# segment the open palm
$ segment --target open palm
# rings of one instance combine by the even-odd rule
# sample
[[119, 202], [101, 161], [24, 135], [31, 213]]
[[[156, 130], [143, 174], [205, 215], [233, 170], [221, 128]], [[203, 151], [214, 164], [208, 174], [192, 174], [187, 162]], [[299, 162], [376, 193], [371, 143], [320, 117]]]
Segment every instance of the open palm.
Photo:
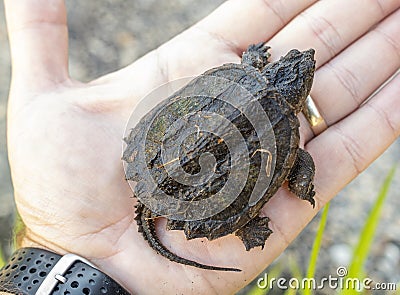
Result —
[[[367, 103], [362, 103], [400, 67], [400, 34], [400, 0], [384, 1], [282, 1], [278, 0], [228, 1], [208, 17], [172, 40], [125, 68], [85, 84], [72, 80], [68, 74], [68, 61], [66, 15], [63, 1], [32, 0], [20, 1], [5, 0], [13, 63], [13, 80], [10, 94], [8, 118], [8, 146], [17, 207], [27, 229], [23, 244], [44, 247], [60, 253], [73, 252], [85, 257], [133, 292], [152, 293], [162, 287], [163, 293], [231, 293], [241, 288], [278, 256], [325, 203], [364, 169], [398, 137], [400, 130], [400, 99], [400, 80], [398, 75]], [[258, 249], [246, 252], [240, 240], [231, 235], [211, 242], [204, 239], [186, 241], [182, 232], [165, 232], [165, 220], [158, 220], [157, 228], [161, 241], [177, 255], [207, 264], [242, 268], [241, 273], [207, 271], [171, 262], [154, 252], [137, 231], [134, 216], [132, 192], [125, 180], [121, 161], [122, 139], [130, 113], [141, 98], [161, 84], [183, 77], [197, 75], [210, 68], [228, 62], [239, 62], [241, 53], [249, 44], [265, 41], [272, 47], [272, 60], [275, 60], [292, 48], [306, 49], [311, 47], [316, 49], [317, 70], [311, 94], [330, 128], [315, 138], [305, 119], [301, 118], [302, 141], [316, 162], [315, 191], [316, 205], [314, 209], [282, 188], [261, 212], [271, 218], [270, 228], [275, 232], [269, 239], [264, 250]]]

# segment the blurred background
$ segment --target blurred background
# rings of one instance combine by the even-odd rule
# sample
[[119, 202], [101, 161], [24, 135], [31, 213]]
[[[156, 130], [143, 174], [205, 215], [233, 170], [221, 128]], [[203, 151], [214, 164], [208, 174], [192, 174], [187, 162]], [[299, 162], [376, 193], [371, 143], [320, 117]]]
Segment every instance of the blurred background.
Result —
[[[127, 65], [142, 55], [158, 46], [202, 18], [216, 8], [224, 0], [175, 0], [167, 1], [145, 0], [89, 0], [83, 1], [67, 0], [70, 44], [70, 72], [73, 77], [82, 81], [87, 81]], [[344, 189], [331, 203], [329, 214], [320, 254], [318, 258], [317, 277], [336, 275], [336, 270], [339, 266], [348, 264], [352, 256], [352, 251], [369, 211], [373, 205], [383, 180], [391, 168], [400, 161], [400, 141], [398, 140], [364, 172]], [[366, 267], [366, 274], [375, 281], [400, 283], [400, 172], [398, 170], [391, 185]], [[11, 180], [7, 157], [6, 136], [6, 115], [7, 99], [10, 80], [10, 59], [5, 22], [3, 1], [0, 5], [0, 245], [5, 258], [10, 254], [15, 213]], [[318, 215], [292, 244], [267, 271], [280, 265], [282, 276], [289, 276], [294, 265], [304, 273], [307, 268], [309, 254], [313, 243], [320, 216]], [[249, 294], [251, 286], [243, 290], [238, 294]], [[322, 290], [315, 294], [333, 294]]]

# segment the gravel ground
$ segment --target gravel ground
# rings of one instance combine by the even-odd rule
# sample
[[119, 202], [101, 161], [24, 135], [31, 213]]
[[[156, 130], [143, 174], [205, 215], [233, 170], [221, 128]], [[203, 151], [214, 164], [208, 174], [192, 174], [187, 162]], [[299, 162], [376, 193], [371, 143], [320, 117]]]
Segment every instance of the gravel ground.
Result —
[[4, 17], [3, 1], [0, 1], [0, 80], [0, 244], [1, 248], [6, 255], [10, 255], [10, 249], [8, 246], [11, 240], [11, 233], [10, 228], [12, 228], [14, 213], [13, 192], [7, 157], [6, 142], [6, 106], [9, 86], [11, 69], [10, 68], [10, 57]]
[[[78, 80], [87, 81], [127, 65], [150, 50], [155, 48], [207, 14], [220, 4], [223, 0], [175, 0], [171, 1], [137, 0], [132, 1], [114, 0], [81, 1], [71, 0], [67, 2], [69, 17], [70, 41], [70, 64], [72, 76]], [[394, 163], [400, 163], [400, 141], [398, 141], [370, 167], [351, 183], [332, 201], [317, 270], [318, 277], [335, 275], [337, 267], [348, 263], [352, 247], [357, 242], [358, 234], [379, 190], [385, 176]], [[400, 172], [396, 172], [371, 251], [371, 256], [366, 266], [366, 272], [375, 282], [399, 282], [400, 278], [400, 195]], [[9, 245], [12, 220], [14, 215], [12, 196], [13, 194], [6, 153], [5, 124], [6, 106], [10, 75], [10, 60], [4, 21], [4, 11], [2, 1], [0, 7], [0, 160], [0, 232], [1, 245], [5, 250]], [[277, 262], [287, 266], [291, 257], [295, 257], [304, 271], [307, 265], [307, 261], [319, 220], [317, 216], [280, 258]], [[317, 294], [332, 294], [332, 291], [321, 291]], [[246, 288], [238, 294], [246, 294]]]

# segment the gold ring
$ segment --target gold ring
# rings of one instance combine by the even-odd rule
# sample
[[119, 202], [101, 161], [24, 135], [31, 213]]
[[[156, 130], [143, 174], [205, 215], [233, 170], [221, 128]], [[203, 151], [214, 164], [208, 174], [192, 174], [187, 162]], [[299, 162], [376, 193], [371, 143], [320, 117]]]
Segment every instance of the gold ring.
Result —
[[306, 100], [304, 108], [303, 107], [303, 112], [308, 121], [315, 136], [321, 133], [327, 129], [328, 127], [325, 121], [319, 112], [314, 101], [313, 100], [309, 94]]

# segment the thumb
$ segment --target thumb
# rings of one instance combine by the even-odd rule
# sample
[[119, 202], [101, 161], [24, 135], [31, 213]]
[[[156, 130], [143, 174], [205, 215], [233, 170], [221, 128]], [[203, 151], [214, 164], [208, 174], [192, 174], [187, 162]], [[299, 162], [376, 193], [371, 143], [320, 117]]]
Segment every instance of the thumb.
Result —
[[10, 42], [13, 72], [13, 79], [14, 83], [20, 81], [24, 83], [18, 83], [18, 88], [23, 87], [34, 91], [43, 90], [63, 81], [68, 78], [68, 36], [66, 12], [65, 4], [63, 0], [27, 0], [21, 1], [5, 0], [5, 9]]

